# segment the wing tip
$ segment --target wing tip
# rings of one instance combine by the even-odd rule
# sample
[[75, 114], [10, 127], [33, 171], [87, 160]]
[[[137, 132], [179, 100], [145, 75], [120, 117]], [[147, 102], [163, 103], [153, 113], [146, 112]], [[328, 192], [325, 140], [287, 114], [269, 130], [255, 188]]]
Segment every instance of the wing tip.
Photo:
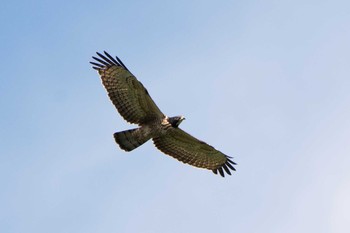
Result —
[[232, 166], [238, 164], [234, 162], [229, 158], [233, 158], [228, 156], [227, 157], [226, 162], [219, 167], [217, 168], [212, 170], [213, 173], [217, 175], [218, 174], [220, 174], [221, 177], [225, 177], [225, 172], [228, 175], [232, 175], [231, 170], [230, 172], [230, 168], [232, 171], [236, 171], [236, 169]]
[[103, 50], [103, 54], [98, 52], [95, 53], [99, 56], [98, 57], [92, 56], [93, 60], [97, 61], [95, 62], [89, 62], [94, 66], [91, 68], [98, 70], [109, 68], [109, 67], [114, 66], [122, 67], [127, 70], [129, 71], [129, 70], [118, 57], [114, 58], [107, 52]]

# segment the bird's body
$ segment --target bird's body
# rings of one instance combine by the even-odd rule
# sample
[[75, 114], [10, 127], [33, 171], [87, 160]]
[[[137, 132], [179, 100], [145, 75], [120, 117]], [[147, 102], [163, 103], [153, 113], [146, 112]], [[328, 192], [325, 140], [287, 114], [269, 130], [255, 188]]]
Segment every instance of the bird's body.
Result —
[[120, 148], [126, 151], [131, 151], [148, 141], [152, 139], [156, 147], [163, 152], [185, 163], [198, 167], [212, 170], [216, 175], [218, 171], [224, 178], [224, 170], [227, 174], [231, 175], [230, 169], [234, 170], [236, 169], [232, 166], [236, 164], [227, 156], [206, 143], [199, 140], [182, 130], [178, 127], [185, 117], [181, 116], [169, 117], [162, 113], [150, 96], [147, 90], [118, 58], [115, 59], [104, 51], [104, 55], [97, 53], [99, 57], [93, 57], [96, 62], [91, 62], [93, 66], [100, 74], [103, 84], [106, 89], [111, 100], [123, 118], [130, 123], [139, 124], [139, 128], [118, 132], [114, 134], [115, 141], [119, 144]]
[[169, 118], [165, 116], [161, 121], [157, 119], [146, 124], [141, 124], [139, 128], [118, 132], [114, 134], [115, 139], [119, 146], [126, 151], [130, 151], [136, 148], [144, 143], [150, 139], [162, 136], [167, 135], [168, 131], [171, 127], [177, 127], [176, 125], [180, 123], [184, 119], [182, 116]]

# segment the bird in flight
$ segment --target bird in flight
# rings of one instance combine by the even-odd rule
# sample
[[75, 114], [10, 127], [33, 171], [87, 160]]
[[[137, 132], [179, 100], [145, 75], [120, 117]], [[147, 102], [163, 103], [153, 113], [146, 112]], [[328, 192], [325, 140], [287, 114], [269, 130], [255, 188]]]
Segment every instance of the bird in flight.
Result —
[[179, 116], [169, 117], [162, 113], [149, 94], [147, 90], [128, 69], [118, 57], [114, 58], [106, 52], [103, 54], [97, 52], [98, 57], [91, 57], [95, 60], [89, 63], [93, 64], [93, 69], [97, 70], [102, 80], [102, 83], [107, 91], [110, 99], [120, 114], [127, 122], [138, 125], [140, 127], [132, 129], [114, 133], [114, 137], [117, 144], [125, 151], [131, 151], [148, 141], [152, 139], [156, 147], [165, 154], [169, 155], [182, 162], [197, 167], [211, 170], [216, 174], [220, 174], [223, 178], [226, 173], [231, 176], [231, 170], [235, 171], [233, 165], [237, 164], [232, 161], [230, 157], [217, 150], [213, 147], [202, 141], [192, 136], [179, 128], [180, 123], [186, 118]]

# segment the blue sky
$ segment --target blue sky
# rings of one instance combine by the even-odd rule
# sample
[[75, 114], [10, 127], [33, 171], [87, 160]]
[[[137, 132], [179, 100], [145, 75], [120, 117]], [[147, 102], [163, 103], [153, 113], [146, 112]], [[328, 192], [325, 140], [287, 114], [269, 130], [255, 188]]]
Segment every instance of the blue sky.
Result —
[[[3, 3], [0, 12], [1, 39], [0, 100], [1, 109], [0, 130], [0, 231], [8, 233], [17, 232], [119, 232], [141, 232], [145, 233], [166, 232], [259, 232], [263, 233], [280, 232], [348, 232], [350, 228], [348, 219], [350, 206], [350, 65], [350, 3], [346, 1], [190, 1], [73, 1], [66, 3], [59, 1], [8, 1]], [[236, 173], [224, 179], [208, 171], [184, 165], [156, 150], [151, 141], [131, 153], [122, 152], [115, 143], [112, 136], [114, 132], [134, 127], [124, 122], [110, 102], [96, 72], [88, 63], [95, 52], [104, 50], [118, 56], [146, 87], [163, 112], [168, 115], [183, 115], [187, 118], [180, 127], [233, 157], [238, 164]]]

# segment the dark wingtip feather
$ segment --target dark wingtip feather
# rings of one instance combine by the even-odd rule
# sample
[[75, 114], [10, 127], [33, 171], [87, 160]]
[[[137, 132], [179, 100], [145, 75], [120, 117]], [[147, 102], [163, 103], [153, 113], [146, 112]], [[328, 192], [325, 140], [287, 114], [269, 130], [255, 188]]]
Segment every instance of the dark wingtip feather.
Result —
[[96, 53], [97, 55], [101, 57], [104, 57], [101, 53], [97, 52]]
[[107, 67], [115, 65], [119, 66], [119, 64], [114, 64], [114, 62], [110, 60], [105, 56], [102, 54], [98, 52], [96, 52], [99, 56], [99, 57], [103, 59], [105, 61], [103, 61], [99, 59], [96, 59], [94, 56], [93, 58], [102, 63], [106, 65]]
[[215, 169], [212, 170], [214, 174], [218, 174], [219, 171], [219, 174], [223, 177], [225, 177], [225, 173], [229, 174], [227, 175], [232, 175], [232, 174], [231, 170], [236, 171], [236, 169], [232, 166], [237, 164], [230, 159], [232, 157], [227, 156], [226, 158], [226, 162], [219, 167]]
[[117, 56], [115, 60], [108, 52], [104, 51], [104, 55], [101, 53], [97, 52], [95, 53], [99, 56], [97, 57], [91, 57], [96, 61], [100, 63], [91, 63], [96, 67], [92, 67], [97, 70], [99, 69], [98, 66], [101, 69], [105, 67], [109, 68], [110, 67], [115, 65], [116, 66], [122, 67], [127, 70], [129, 71], [128, 69], [118, 57]]
[[104, 65], [105, 67], [109, 67], [112, 65], [108, 62], [93, 56], [92, 58]]
[[224, 177], [225, 177], [225, 175], [222, 169], [222, 167], [221, 167], [219, 168], [218, 169], [218, 170], [221, 176]]
[[228, 158], [227, 157], [227, 161], [235, 165], [237, 165], [237, 164]]
[[225, 165], [229, 167], [230, 169], [235, 171], [236, 170], [230, 163], [226, 162]]
[[115, 64], [120, 66], [120, 64], [109, 54], [105, 51], [104, 50], [104, 54]]
[[104, 66], [98, 63], [92, 62], [89, 63], [97, 67], [101, 68], [105, 67]]
[[232, 170], [236, 171], [236, 170], [233, 166], [233, 165], [237, 165], [237, 163], [233, 162], [231, 159], [227, 158], [227, 160], [225, 164], [231, 168]]
[[227, 157], [227, 162], [225, 163], [229, 163], [233, 165], [237, 165], [238, 164], [234, 162], [228, 158]]
[[122, 65], [120, 66], [123, 66], [127, 71], [128, 69], [118, 57], [116, 56], [117, 61]]
[[237, 164], [228, 158], [232, 158], [228, 156], [227, 155], [227, 159], [225, 163], [221, 165], [222, 166], [216, 169], [212, 170], [214, 174], [218, 174], [218, 171], [222, 177], [225, 177], [225, 173], [229, 174], [227, 175], [232, 175], [231, 171], [230, 170], [230, 169], [234, 171], [235, 171], [237, 170], [233, 167], [233, 163], [235, 165]]
[[225, 163], [222, 167], [223, 167], [227, 174], [231, 175], [231, 173], [227, 166], [226, 165]]

